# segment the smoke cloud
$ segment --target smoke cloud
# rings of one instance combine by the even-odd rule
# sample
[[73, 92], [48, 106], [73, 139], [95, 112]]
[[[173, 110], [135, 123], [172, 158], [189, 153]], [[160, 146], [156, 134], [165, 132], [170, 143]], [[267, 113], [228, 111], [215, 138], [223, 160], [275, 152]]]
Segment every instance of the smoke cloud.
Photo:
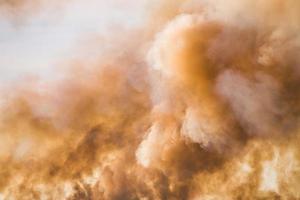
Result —
[[[300, 3], [295, 0], [270, 0], [266, 1], [252, 0], [187, 0], [181, 1], [148, 2], [152, 10], [141, 27], [121, 33], [117, 31], [102, 45], [96, 42], [92, 45], [104, 50], [91, 62], [81, 58], [71, 63], [64, 72], [63, 79], [55, 81], [34, 80], [14, 86], [2, 91], [0, 129], [0, 199], [101, 199], [105, 200], [142, 199], [232, 200], [241, 199], [299, 199], [300, 175], [299, 167], [300, 151], [298, 143], [300, 126], [300, 61], [299, 57], [300, 47]], [[14, 1], [3, 1], [0, 6], [19, 7]]]

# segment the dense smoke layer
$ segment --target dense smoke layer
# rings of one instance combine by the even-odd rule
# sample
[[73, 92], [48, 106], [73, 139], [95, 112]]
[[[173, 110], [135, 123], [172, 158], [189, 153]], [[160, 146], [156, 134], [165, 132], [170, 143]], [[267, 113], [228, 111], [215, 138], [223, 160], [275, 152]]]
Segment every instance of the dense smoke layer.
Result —
[[[141, 199], [233, 200], [240, 199], [300, 199], [300, 151], [298, 143], [300, 136], [300, 57], [300, 3], [296, 0], [187, 0], [183, 1], [165, 1], [153, 7], [154, 11], [139, 30], [132, 30], [107, 40], [107, 46], [93, 62], [88, 62], [83, 59], [72, 63], [63, 80], [55, 82], [31, 81], [2, 92], [6, 98], [1, 102], [0, 139], [0, 199], [98, 199], [108, 200]], [[5, 1], [7, 6], [14, 6], [13, 1]]]

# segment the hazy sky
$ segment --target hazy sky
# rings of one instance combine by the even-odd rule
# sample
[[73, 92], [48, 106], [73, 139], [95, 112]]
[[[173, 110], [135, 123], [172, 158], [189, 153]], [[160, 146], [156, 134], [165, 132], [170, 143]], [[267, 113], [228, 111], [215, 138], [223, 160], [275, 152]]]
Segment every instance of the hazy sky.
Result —
[[53, 76], [56, 72], [57, 66], [61, 60], [67, 59], [74, 53], [76, 44], [82, 39], [87, 38], [92, 34], [103, 33], [109, 30], [113, 25], [120, 24], [123, 26], [132, 26], [137, 24], [141, 21], [144, 5], [143, 1], [134, 4], [119, 0], [110, 1], [96, 0], [85, 1], [83, 0], [74, 0], [57, 11], [53, 8], [43, 9], [29, 18], [16, 24], [6, 17], [0, 17], [0, 83], [13, 80], [17, 80], [22, 77], [30, 75], [38, 75], [44, 77]]

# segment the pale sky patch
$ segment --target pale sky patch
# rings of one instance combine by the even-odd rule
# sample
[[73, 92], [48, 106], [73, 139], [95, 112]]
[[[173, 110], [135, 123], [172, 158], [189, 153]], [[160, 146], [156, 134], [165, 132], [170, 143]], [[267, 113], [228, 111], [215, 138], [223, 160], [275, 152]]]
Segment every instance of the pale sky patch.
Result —
[[76, 45], [80, 39], [88, 37], [92, 34], [103, 34], [108, 32], [112, 25], [130, 26], [129, 27], [138, 25], [141, 21], [143, 11], [144, 1], [139, 1], [139, 3], [124, 3], [124, 1], [116, 0], [111, 2], [100, 0], [93, 0], [89, 1], [79, 0], [75, 0], [63, 7], [63, 9], [55, 13], [53, 9], [43, 10], [38, 14], [31, 17], [23, 23], [16, 25], [12, 23], [5, 17], [0, 17], [0, 83], [19, 79], [29, 75], [45, 77], [51, 77], [56, 75], [60, 61], [68, 59], [72, 55]]

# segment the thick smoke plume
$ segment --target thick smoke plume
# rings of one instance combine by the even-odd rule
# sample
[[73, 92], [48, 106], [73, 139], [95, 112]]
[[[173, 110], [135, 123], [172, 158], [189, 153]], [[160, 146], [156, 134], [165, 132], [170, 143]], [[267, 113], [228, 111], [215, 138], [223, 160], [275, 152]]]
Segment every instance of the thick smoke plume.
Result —
[[[6, 98], [1, 103], [0, 138], [0, 199], [74, 199], [112, 200], [139, 199], [150, 200], [169, 199], [205, 200], [268, 199], [300, 199], [300, 150], [298, 142], [300, 138], [300, 3], [296, 0], [187, 0], [175, 1], [152, 2], [154, 10], [141, 28], [123, 33], [112, 33], [113, 37], [107, 41], [103, 51], [92, 63], [82, 59], [71, 64], [63, 79], [55, 82], [31, 81], [1, 92]], [[5, 1], [7, 6], [14, 6], [13, 1]]]

